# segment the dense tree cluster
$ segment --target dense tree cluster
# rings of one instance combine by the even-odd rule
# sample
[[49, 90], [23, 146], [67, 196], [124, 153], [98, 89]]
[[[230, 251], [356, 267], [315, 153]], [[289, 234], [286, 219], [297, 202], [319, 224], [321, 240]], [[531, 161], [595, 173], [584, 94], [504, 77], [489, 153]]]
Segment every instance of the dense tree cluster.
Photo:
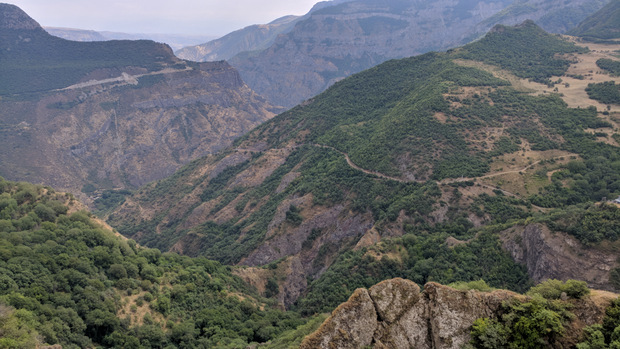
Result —
[[527, 300], [514, 299], [504, 304], [501, 317], [497, 319], [489, 318], [479, 318], [473, 324], [471, 334], [472, 339], [466, 348], [486, 349], [507, 348], [539, 349], [553, 347], [557, 344], [557, 340], [564, 335], [566, 324], [573, 319], [574, 315], [570, 312], [571, 306], [568, 302], [557, 301], [563, 292], [566, 297], [579, 299], [589, 295], [589, 290], [584, 282], [570, 280], [564, 283], [557, 280], [548, 280], [530, 289]]
[[614, 81], [608, 81], [608, 82], [589, 84], [586, 90], [590, 98], [597, 100], [605, 104], [620, 104], [620, 85], [616, 85]]
[[17, 183], [0, 180], [0, 346], [8, 348], [29, 348], [40, 340], [44, 343], [59, 344], [66, 348], [101, 346], [122, 348], [207, 347], [245, 347], [248, 343], [268, 341], [284, 331], [293, 329], [302, 323], [298, 315], [277, 310], [259, 301], [259, 297], [225, 267], [216, 262], [201, 258], [191, 258], [139, 247], [132, 241], [125, 241], [102, 228], [84, 211], [69, 213], [66, 204], [72, 199], [70, 195], [55, 193], [52, 189], [25, 183]]
[[607, 59], [602, 58], [596, 61], [597, 66], [602, 69], [607, 71], [610, 75], [615, 76], [620, 76], [620, 62], [615, 60]]

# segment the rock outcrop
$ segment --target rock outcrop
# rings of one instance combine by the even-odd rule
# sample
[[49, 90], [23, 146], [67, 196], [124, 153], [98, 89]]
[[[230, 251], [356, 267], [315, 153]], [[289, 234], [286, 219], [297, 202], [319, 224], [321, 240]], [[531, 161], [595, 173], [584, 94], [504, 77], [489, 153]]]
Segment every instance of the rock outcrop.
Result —
[[505, 231], [501, 234], [504, 247], [517, 262], [527, 266], [528, 273], [534, 281], [538, 282], [548, 279], [556, 279], [563, 280], [574, 279], [586, 281], [589, 287], [605, 290], [614, 291], [615, 289], [609, 282], [610, 271], [618, 265], [616, 254], [602, 251], [599, 249], [587, 248], [574, 238], [562, 232], [552, 232], [543, 224], [530, 224], [526, 226], [517, 226]]
[[[330, 348], [380, 348], [453, 349], [462, 348], [470, 339], [471, 324], [478, 318], [496, 318], [500, 316], [502, 303], [511, 299], [525, 297], [509, 291], [499, 290], [490, 292], [462, 291], [435, 283], [426, 284], [423, 291], [412, 281], [397, 278], [381, 282], [368, 290], [358, 288], [347, 302], [339, 306], [317, 331], [305, 338], [300, 348], [305, 349]], [[584, 299], [573, 302], [573, 311], [580, 316], [574, 322], [579, 322], [579, 327], [570, 325], [572, 329], [565, 339], [566, 344], [575, 340], [581, 328], [601, 321], [604, 315], [604, 311], [612, 295], [605, 295], [599, 300]]]

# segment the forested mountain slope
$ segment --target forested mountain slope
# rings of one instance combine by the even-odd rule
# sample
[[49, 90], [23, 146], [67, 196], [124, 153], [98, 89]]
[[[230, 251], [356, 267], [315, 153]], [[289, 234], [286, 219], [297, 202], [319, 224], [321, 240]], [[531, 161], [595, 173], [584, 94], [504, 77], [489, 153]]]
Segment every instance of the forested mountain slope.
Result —
[[89, 348], [94, 347], [131, 348], [196, 347], [245, 348], [250, 342], [265, 342], [303, 323], [298, 314], [277, 310], [238, 277], [233, 275], [228, 267], [203, 258], [191, 258], [137, 246], [135, 242], [121, 238], [102, 225], [88, 212], [75, 210], [81, 206], [70, 194], [56, 192], [52, 189], [23, 182], [10, 182], [0, 178], [0, 345], [4, 348], [38, 348], [45, 344], [58, 344], [65, 348]]
[[[620, 195], [617, 119], [620, 106], [602, 104], [587, 97], [587, 79], [618, 79], [608, 74], [591, 74], [598, 56], [617, 61], [613, 46], [594, 52], [547, 33], [530, 21], [516, 27], [496, 26], [484, 39], [446, 53], [434, 53], [385, 63], [339, 82], [322, 94], [265, 123], [219, 154], [196, 160], [168, 179], [143, 187], [107, 218], [121, 233], [149, 246], [194, 255], [204, 255], [226, 263], [252, 266], [239, 274], [264, 289], [284, 303], [308, 314], [328, 310], [346, 299], [356, 287], [367, 287], [388, 277], [405, 277], [422, 285], [431, 280], [446, 283], [483, 278], [493, 286], [522, 291], [534, 280], [546, 277], [570, 278], [593, 265], [603, 271], [599, 274], [580, 273], [590, 284], [609, 289], [617, 288], [620, 281], [616, 259], [604, 257], [613, 251], [618, 235], [618, 207], [594, 202]], [[567, 233], [559, 236], [574, 249], [591, 252], [562, 255], [574, 268], [544, 268], [561, 258], [553, 253], [557, 246], [534, 250], [548, 234], [547, 230]], [[268, 272], [254, 267], [269, 264]]]
[[569, 31], [569, 34], [572, 35], [590, 38], [603, 39], [615, 39], [620, 38], [620, 30], [618, 29], [620, 26], [620, 1], [616, 0], [612, 0], [603, 8], [590, 16], [581, 23], [575, 28]]
[[227, 146], [237, 137], [274, 115], [274, 108], [246, 86], [234, 69], [224, 62], [198, 64], [179, 60], [166, 45], [145, 41], [74, 42], [48, 35], [33, 19], [13, 5], [0, 4], [0, 143], [5, 151], [0, 152], [0, 174], [8, 178], [49, 184], [76, 193], [83, 192], [93, 197], [98, 195], [95, 190], [133, 188], [167, 176], [188, 162]]

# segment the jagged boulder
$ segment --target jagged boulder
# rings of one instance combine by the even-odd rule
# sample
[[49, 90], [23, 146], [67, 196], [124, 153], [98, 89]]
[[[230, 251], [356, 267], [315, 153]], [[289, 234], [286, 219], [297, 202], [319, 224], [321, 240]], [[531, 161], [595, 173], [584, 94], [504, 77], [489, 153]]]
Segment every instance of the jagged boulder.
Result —
[[[300, 348], [304, 349], [359, 348], [371, 347], [377, 349], [381, 348], [452, 349], [462, 348], [470, 339], [471, 326], [477, 318], [497, 318], [501, 316], [503, 303], [514, 298], [527, 299], [522, 295], [504, 290], [488, 292], [458, 290], [432, 282], [425, 285], [423, 293], [413, 281], [397, 278], [379, 283], [368, 290], [358, 288], [347, 302], [339, 306], [317, 331], [308, 336], [303, 342]], [[571, 305], [575, 314], [579, 314], [568, 327], [572, 329], [563, 342], [566, 348], [574, 344], [582, 328], [601, 321], [607, 305], [615, 295], [605, 294], [595, 299], [572, 300]]]
[[367, 290], [363, 289], [357, 289], [346, 303], [341, 304], [333, 313], [332, 316], [323, 323], [317, 332], [306, 339], [300, 347], [308, 349], [315, 348], [343, 349], [350, 348], [352, 349], [364, 347], [370, 344], [378, 323], [374, 304]]

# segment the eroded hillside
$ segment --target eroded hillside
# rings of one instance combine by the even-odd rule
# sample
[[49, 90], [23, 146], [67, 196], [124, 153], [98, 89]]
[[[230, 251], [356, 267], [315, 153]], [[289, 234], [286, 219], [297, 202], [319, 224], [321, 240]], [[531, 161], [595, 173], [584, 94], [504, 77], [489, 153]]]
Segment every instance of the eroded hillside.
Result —
[[391, 59], [407, 57], [435, 50], [446, 50], [472, 41], [482, 36], [496, 24], [515, 25], [529, 18], [553, 33], [562, 33], [605, 5], [605, 0], [572, 0], [568, 1], [546, 0], [511, 1], [507, 0], [480, 1], [476, 0], [441, 1], [361, 0], [336, 3], [327, 2], [326, 7], [312, 12], [303, 18], [293, 27], [275, 39], [268, 48], [241, 53], [230, 59], [230, 63], [237, 69], [249, 86], [275, 104], [290, 108], [316, 95], [343, 78]]

